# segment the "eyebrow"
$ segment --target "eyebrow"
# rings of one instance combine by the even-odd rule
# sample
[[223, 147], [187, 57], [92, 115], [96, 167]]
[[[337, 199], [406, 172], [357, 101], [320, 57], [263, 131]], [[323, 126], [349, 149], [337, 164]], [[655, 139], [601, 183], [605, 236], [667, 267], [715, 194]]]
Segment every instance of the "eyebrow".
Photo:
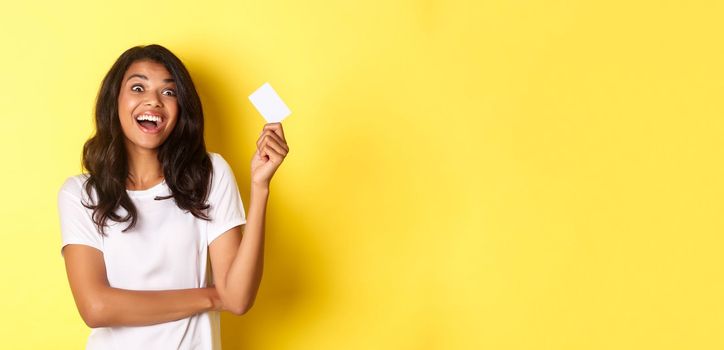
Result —
[[[136, 73], [132, 74], [128, 77], [127, 81], [135, 77], [136, 78], [140, 78], [144, 80], [149, 80], [147, 76], [141, 74], [137, 74]], [[168, 78], [163, 80], [164, 83], [174, 82], [176, 81], [172, 78]]]

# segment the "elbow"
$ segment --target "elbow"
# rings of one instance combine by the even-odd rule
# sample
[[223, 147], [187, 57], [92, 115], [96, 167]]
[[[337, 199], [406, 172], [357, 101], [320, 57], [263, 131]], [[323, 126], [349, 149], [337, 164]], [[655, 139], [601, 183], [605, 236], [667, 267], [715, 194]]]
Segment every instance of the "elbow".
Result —
[[81, 317], [85, 323], [88, 327], [93, 328], [105, 327], [106, 325], [104, 314], [105, 314], [105, 307], [101, 300], [95, 300], [93, 301], [89, 301], [85, 306], [80, 308], [79, 310]]
[[229, 307], [228, 311], [237, 316], [241, 316], [247, 313], [253, 306], [253, 301], [249, 301], [251, 302], [240, 303]]
[[255, 303], [256, 295], [256, 290], [251, 293], [246, 293], [239, 291], [231, 291], [222, 289], [218, 292], [223, 305], [223, 310], [232, 313], [233, 315], [240, 316], [244, 315], [249, 312]]

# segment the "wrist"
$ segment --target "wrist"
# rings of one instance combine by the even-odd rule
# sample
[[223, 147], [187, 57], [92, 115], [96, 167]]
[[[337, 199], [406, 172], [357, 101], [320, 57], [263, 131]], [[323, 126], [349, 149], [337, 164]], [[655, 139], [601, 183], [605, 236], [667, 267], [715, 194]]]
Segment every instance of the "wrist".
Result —
[[269, 183], [256, 183], [252, 182], [251, 188], [251, 192], [252, 194], [263, 195], [268, 195], [270, 191], [270, 188]]
[[214, 285], [213, 287], [208, 287], [204, 288], [204, 296], [206, 297], [205, 304], [206, 311], [220, 311], [222, 308], [222, 303], [217, 290]]

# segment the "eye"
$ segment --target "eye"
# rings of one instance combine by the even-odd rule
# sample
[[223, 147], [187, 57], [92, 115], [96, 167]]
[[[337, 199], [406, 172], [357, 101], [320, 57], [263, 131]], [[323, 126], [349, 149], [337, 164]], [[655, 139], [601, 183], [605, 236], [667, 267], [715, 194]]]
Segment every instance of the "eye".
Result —
[[166, 89], [161, 93], [167, 96], [176, 96], [176, 91], [172, 89]]
[[131, 87], [131, 89], [132, 91], [137, 92], [143, 92], [143, 86], [139, 84], [136, 84]]

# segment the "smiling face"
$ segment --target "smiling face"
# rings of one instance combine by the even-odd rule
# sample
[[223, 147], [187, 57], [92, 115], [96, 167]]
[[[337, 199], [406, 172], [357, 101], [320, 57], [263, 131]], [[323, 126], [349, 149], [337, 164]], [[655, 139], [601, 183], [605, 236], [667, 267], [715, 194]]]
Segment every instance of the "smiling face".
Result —
[[133, 62], [126, 71], [123, 78], [118, 99], [118, 111], [121, 125], [125, 138], [126, 150], [131, 151], [156, 150], [166, 140], [173, 130], [178, 118], [178, 103], [176, 93], [176, 84], [173, 78], [163, 64], [147, 60]]

